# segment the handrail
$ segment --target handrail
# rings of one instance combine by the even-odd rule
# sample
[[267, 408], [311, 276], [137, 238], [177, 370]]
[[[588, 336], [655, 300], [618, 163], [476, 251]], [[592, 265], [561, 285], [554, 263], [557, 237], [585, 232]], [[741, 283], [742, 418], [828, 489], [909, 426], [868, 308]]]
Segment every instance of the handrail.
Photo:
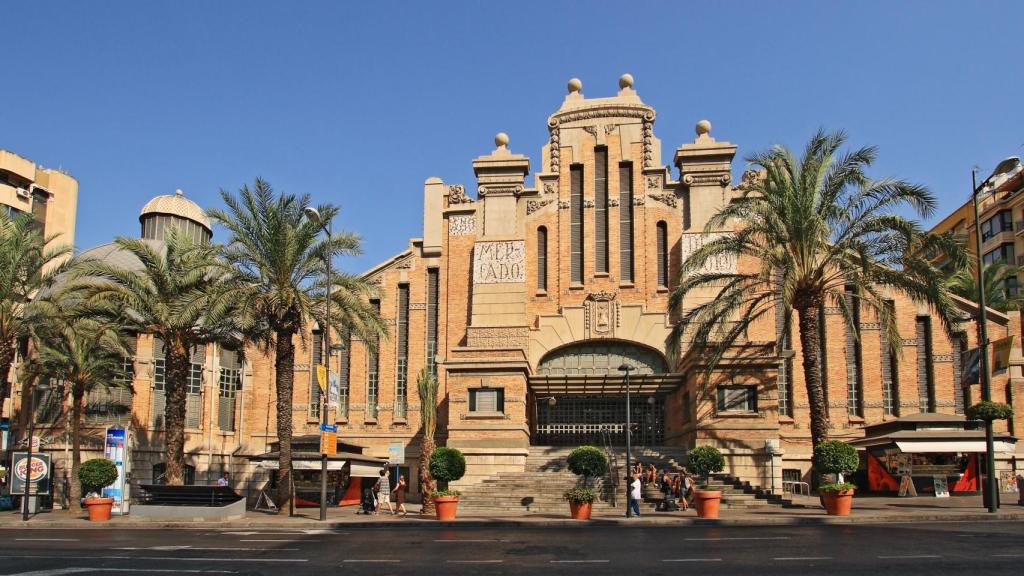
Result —
[[608, 473], [608, 479], [611, 489], [610, 505], [615, 508], [617, 499], [618, 491], [617, 457], [616, 453], [612, 448], [611, 437], [611, 433], [610, 429], [606, 427], [602, 427], [601, 434], [604, 446], [603, 446], [609, 461]]

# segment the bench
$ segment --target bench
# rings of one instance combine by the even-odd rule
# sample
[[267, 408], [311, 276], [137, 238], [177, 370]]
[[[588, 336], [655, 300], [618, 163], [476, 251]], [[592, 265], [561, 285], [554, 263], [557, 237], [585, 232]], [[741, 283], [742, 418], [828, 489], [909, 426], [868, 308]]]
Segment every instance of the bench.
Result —
[[160, 506], [195, 506], [220, 507], [232, 504], [243, 498], [230, 487], [222, 486], [188, 486], [166, 485], [140, 485], [143, 492], [139, 500], [141, 504]]

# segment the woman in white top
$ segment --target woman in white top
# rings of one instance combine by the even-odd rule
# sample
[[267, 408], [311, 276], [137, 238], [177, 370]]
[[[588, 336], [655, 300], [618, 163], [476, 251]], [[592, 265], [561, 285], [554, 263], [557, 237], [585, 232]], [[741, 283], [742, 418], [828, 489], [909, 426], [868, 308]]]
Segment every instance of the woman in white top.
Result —
[[632, 480], [630, 486], [630, 493], [629, 504], [632, 509], [633, 513], [636, 517], [640, 516], [639, 502], [642, 497], [640, 475], [635, 473], [632, 476]]

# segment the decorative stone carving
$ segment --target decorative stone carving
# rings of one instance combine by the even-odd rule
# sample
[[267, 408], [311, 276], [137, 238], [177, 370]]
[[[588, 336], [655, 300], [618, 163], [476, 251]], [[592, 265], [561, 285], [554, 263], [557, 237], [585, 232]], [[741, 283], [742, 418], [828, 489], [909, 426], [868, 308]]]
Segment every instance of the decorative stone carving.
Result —
[[683, 176], [682, 180], [685, 185], [690, 186], [695, 186], [717, 184], [722, 187], [727, 186], [731, 181], [731, 174], [725, 173], [715, 173], [695, 174], [691, 173]]
[[411, 255], [397, 262], [394, 267], [397, 269], [403, 269], [407, 270], [412, 268], [413, 261], [413, 257]]
[[528, 329], [521, 327], [469, 327], [467, 331], [466, 342], [469, 347], [527, 347], [529, 343]]
[[[685, 263], [689, 257], [706, 243], [725, 236], [730, 233], [718, 232], [720, 233], [683, 233], [680, 240], [681, 252], [681, 262]], [[705, 262], [704, 267], [694, 272], [701, 273], [737, 273], [737, 258], [735, 254], [723, 254]]]
[[633, 197], [633, 205], [636, 206], [641, 206], [645, 205], [645, 200], [643, 196], [638, 195]]
[[480, 284], [513, 283], [525, 281], [525, 242], [521, 240], [512, 240], [510, 241], [499, 241], [477, 242], [474, 247], [474, 284]]
[[648, 176], [646, 179], [646, 186], [648, 189], [657, 190], [661, 188], [661, 178], [657, 176]]
[[558, 114], [549, 119], [549, 129], [554, 130], [561, 124], [578, 121], [613, 117], [636, 118], [653, 123], [655, 116], [654, 110], [645, 106], [636, 106], [620, 104], [600, 108], [574, 111]]
[[410, 303], [409, 305], [409, 309], [412, 310], [425, 310], [426, 308], [426, 304], [425, 302], [421, 302], [419, 303]]
[[483, 197], [490, 194], [512, 194], [516, 196], [520, 195], [524, 188], [520, 185], [487, 185], [487, 186], [478, 186], [478, 196]]
[[584, 303], [585, 329], [589, 338], [613, 336], [615, 329], [618, 325], [619, 306], [615, 299], [618, 294], [610, 292], [597, 292], [589, 295]]
[[650, 168], [653, 164], [653, 126], [654, 114], [652, 112], [643, 116], [642, 131], [642, 142], [643, 164], [643, 168]]
[[590, 134], [596, 138], [597, 138], [598, 132], [598, 127], [594, 125], [583, 126], [583, 130]]
[[557, 193], [557, 185], [553, 182], [546, 182], [544, 185], [544, 194], [553, 194]]
[[475, 215], [453, 215], [449, 217], [449, 236], [458, 236], [473, 235], [475, 228]]
[[656, 200], [673, 208], [676, 208], [678, 204], [677, 199], [675, 195], [670, 193], [664, 193], [662, 194], [649, 194], [648, 196], [652, 199]]
[[549, 122], [551, 137], [549, 150], [550, 160], [549, 171], [555, 174], [559, 174], [560, 164], [560, 130], [557, 124], [557, 120], [553, 125]]
[[949, 354], [940, 354], [933, 356], [933, 362], [938, 363], [953, 363], [953, 355]]
[[881, 330], [881, 324], [877, 322], [868, 322], [866, 323], [860, 323], [859, 327], [862, 330]]
[[594, 208], [596, 205], [595, 201], [590, 199], [584, 199], [583, 204], [584, 208]]
[[532, 214], [545, 206], [555, 201], [552, 198], [547, 200], [528, 200], [526, 210], [528, 215]]
[[824, 315], [842, 315], [843, 313], [841, 308], [837, 307], [824, 307]]
[[614, 124], [607, 124], [603, 126], [605, 134], [611, 134], [618, 126]]
[[566, 200], [560, 200], [558, 203], [558, 208], [561, 209], [569, 209], [571, 205], [570, 201]]
[[608, 199], [607, 206], [610, 207], [617, 207], [621, 204], [618, 198], [614, 198], [610, 197]]
[[760, 178], [760, 173], [756, 170], [751, 169], [743, 172], [740, 184], [736, 187], [742, 190], [749, 190]]
[[465, 194], [465, 187], [460, 184], [449, 185], [449, 204], [452, 205], [475, 202], [474, 200]]

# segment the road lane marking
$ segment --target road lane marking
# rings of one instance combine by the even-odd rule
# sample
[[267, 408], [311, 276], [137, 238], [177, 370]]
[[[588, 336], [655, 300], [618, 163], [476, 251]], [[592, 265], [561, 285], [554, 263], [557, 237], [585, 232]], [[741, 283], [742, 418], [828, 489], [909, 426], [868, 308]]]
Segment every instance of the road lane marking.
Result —
[[789, 540], [791, 537], [780, 536], [775, 537], [717, 537], [695, 538], [686, 538], [687, 541], [747, 541], [770, 540]]
[[[267, 548], [237, 547], [195, 547], [188, 546], [180, 548], [190, 551], [267, 551]], [[113, 547], [109, 550], [135, 551], [144, 550], [157, 550], [164, 549], [164, 547], [153, 547], [149, 548], [131, 547]], [[272, 551], [298, 551], [300, 548], [273, 548]]]
[[316, 543], [321, 541], [319, 540], [312, 540], [290, 539], [240, 539], [239, 542], [270, 542], [293, 543], [299, 542], [304, 543]]
[[833, 558], [829, 557], [777, 557], [772, 560], [779, 561], [806, 561], [825, 560], [829, 560]]
[[683, 559], [663, 559], [662, 562], [719, 562], [723, 560], [720, 558], [687, 558]]
[[939, 558], [943, 557], [939, 555], [881, 555], [876, 558], [883, 559], [918, 559]]
[[401, 561], [397, 559], [345, 559], [342, 563], [400, 563]]
[[290, 562], [297, 563], [308, 562], [308, 559], [248, 558], [204, 558], [153, 556], [109, 555], [85, 556], [47, 555], [20, 555], [2, 554], [0, 558], [15, 558], [65, 560], [73, 559], [80, 560], [127, 560], [131, 561], [139, 560], [174, 561], [207, 562], [241, 562], [264, 563], [286, 563]]
[[75, 538], [16, 538], [15, 541], [42, 541], [65, 542], [76, 542], [81, 540]]
[[497, 560], [447, 560], [446, 563], [467, 564], [496, 564], [505, 562], [499, 559]]
[[437, 543], [491, 543], [498, 542], [505, 543], [510, 542], [510, 540], [504, 539], [435, 539], [434, 542]]
[[608, 563], [610, 560], [594, 559], [589, 559], [585, 560], [550, 560], [549, 563]]
[[10, 576], [59, 576], [67, 574], [95, 571], [93, 568], [59, 568], [61, 569], [41, 570], [26, 572], [21, 572], [9, 575]]
[[1024, 557], [1024, 554], [993, 554], [992, 557], [1002, 557], [1013, 558]]

